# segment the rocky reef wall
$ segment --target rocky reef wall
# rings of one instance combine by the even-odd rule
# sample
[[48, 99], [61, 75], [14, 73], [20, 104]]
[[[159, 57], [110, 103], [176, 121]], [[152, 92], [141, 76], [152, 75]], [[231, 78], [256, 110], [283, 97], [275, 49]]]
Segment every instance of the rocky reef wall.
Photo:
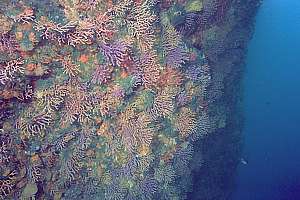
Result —
[[158, 199], [228, 199], [232, 187], [232, 180], [239, 156], [241, 137], [242, 115], [239, 109], [244, 58], [248, 41], [252, 34], [255, 11], [259, 5], [258, 1], [212, 0], [28, 0], [19, 1], [0, 1], [0, 4], [0, 107], [0, 199], [106, 199], [111, 200]]

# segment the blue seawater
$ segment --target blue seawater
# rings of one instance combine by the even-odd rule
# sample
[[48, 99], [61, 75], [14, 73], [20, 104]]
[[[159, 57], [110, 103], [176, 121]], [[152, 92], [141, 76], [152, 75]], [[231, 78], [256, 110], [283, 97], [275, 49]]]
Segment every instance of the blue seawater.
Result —
[[232, 200], [300, 200], [300, 133], [299, 129], [300, 121], [300, 108], [299, 104], [300, 100], [300, 37], [300, 1], [296, 0], [265, 0], [262, 5], [258, 13], [256, 20], [255, 34], [249, 45], [249, 49], [247, 61], [247, 70], [245, 76], [245, 92], [244, 96], [245, 126], [244, 133], [245, 137], [244, 154], [244, 158], [248, 161], [247, 165], [240, 164], [237, 179], [237, 189]]

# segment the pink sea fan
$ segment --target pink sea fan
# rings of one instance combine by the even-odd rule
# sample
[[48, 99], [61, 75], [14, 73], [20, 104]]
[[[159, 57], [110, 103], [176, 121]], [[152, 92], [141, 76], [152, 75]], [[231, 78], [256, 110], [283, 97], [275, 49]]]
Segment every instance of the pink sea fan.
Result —
[[19, 14], [15, 16], [13, 16], [13, 20], [16, 22], [21, 22], [19, 23], [27, 24], [33, 21], [34, 21], [35, 18], [33, 9], [29, 8], [26, 9]]
[[174, 155], [173, 161], [173, 165], [175, 169], [177, 174], [182, 175], [186, 173], [189, 169], [190, 162], [193, 158], [194, 149], [191, 143], [184, 143], [183, 145], [179, 147]]
[[121, 99], [125, 96], [125, 90], [119, 86], [117, 86], [113, 89], [112, 94], [112, 96], [116, 98]]
[[166, 57], [166, 62], [167, 66], [175, 68], [180, 68], [185, 62], [185, 61], [189, 59], [188, 55], [184, 48], [178, 47], [168, 53]]
[[198, 118], [198, 120], [197, 131], [190, 136], [190, 140], [193, 141], [195, 141], [202, 137], [206, 135], [210, 132], [211, 128], [211, 122], [209, 117], [207, 113], [203, 112]]
[[19, 46], [14, 36], [10, 34], [0, 34], [0, 52], [2, 53], [7, 52], [8, 54], [12, 54], [17, 50], [19, 49]]
[[187, 35], [191, 33], [195, 30], [195, 23], [197, 16], [197, 14], [193, 12], [189, 13], [188, 12], [185, 16], [184, 22], [176, 26], [176, 29], [182, 34]]
[[125, 60], [127, 48], [128, 48], [126, 44], [122, 42], [117, 42], [115, 43], [110, 45], [102, 44], [101, 43], [100, 48], [105, 57], [108, 62], [114, 66], [120, 65], [122, 61], [124, 61]]
[[6, 163], [10, 161], [10, 155], [11, 141], [11, 137], [10, 139], [9, 135], [0, 135], [0, 164]]
[[15, 78], [15, 74], [19, 73], [23, 74], [24, 72], [24, 66], [23, 68], [24, 61], [20, 59], [15, 59], [17, 60], [12, 60], [7, 62], [4, 64], [0, 65], [0, 83], [5, 84], [7, 82], [11, 81]]
[[153, 199], [153, 195], [158, 191], [158, 182], [153, 177], [147, 176], [139, 183], [138, 187], [140, 190], [143, 198], [141, 199]]
[[92, 76], [92, 78], [91, 82], [95, 84], [104, 84], [108, 82], [111, 78], [112, 74], [112, 68], [110, 66], [106, 65], [98, 65], [95, 70]]
[[151, 87], [156, 85], [160, 75], [160, 67], [159, 62], [157, 57], [156, 52], [152, 51], [149, 52], [145, 54], [142, 54], [137, 64], [139, 66], [140, 70], [140, 78], [143, 85], [147, 88], [151, 88]]
[[105, 43], [109, 40], [110, 40], [113, 35], [114, 34], [116, 30], [114, 22], [112, 19], [112, 17], [106, 12], [102, 14], [100, 14], [98, 15], [95, 20], [95, 31], [97, 39]]
[[125, 116], [124, 119], [119, 119], [118, 124], [119, 122], [118, 133], [119, 134], [120, 134], [122, 141], [126, 149], [131, 153], [135, 152], [138, 146], [144, 145], [148, 147], [151, 143], [155, 133], [155, 131], [153, 127], [151, 127], [151, 118], [152, 117], [147, 114], [142, 112], [143, 113], [139, 113], [137, 118], [131, 118], [133, 119], [127, 118], [130, 116]]
[[175, 107], [174, 103], [175, 97], [174, 91], [172, 91], [172, 88], [170, 88], [166, 87], [166, 88], [157, 94], [157, 95], [154, 100], [152, 107], [149, 111], [154, 120], [160, 117], [161, 117], [165, 118], [171, 115], [174, 111]]
[[126, 149], [131, 153], [133, 153], [135, 150], [138, 144], [137, 141], [138, 143], [137, 139], [135, 126], [131, 123], [133, 122], [129, 122], [128, 124], [122, 126], [122, 128], [120, 132], [122, 135], [122, 141]]
[[179, 93], [176, 98], [176, 105], [180, 107], [181, 106], [183, 106], [189, 103], [190, 99], [188, 96], [186, 91], [183, 91]]

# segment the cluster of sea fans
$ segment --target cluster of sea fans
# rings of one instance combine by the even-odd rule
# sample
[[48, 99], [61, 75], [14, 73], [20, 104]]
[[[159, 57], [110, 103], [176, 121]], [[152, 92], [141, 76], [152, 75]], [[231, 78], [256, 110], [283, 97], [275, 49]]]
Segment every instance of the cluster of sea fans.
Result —
[[[160, 6], [157, 0], [75, 1], [50, 1], [54, 5], [51, 9], [41, 8], [39, 3], [18, 2], [7, 4], [6, 18], [12, 20], [12, 28], [0, 38], [0, 49], [10, 50], [12, 59], [0, 62], [0, 87], [4, 89], [10, 87], [25, 87], [21, 102], [12, 101], [17, 109], [14, 116], [1, 123], [1, 127], [11, 127], [15, 143], [0, 139], [0, 163], [6, 162], [10, 151], [18, 151], [24, 158], [23, 162], [26, 167], [26, 179], [15, 187], [17, 179], [7, 182], [0, 181], [0, 194], [6, 198], [15, 198], [10, 190], [16, 189], [15, 195], [32, 198], [36, 195], [41, 199], [72, 199], [75, 190], [77, 197], [85, 198], [87, 194], [98, 194], [100, 199], [183, 199], [185, 195], [180, 184], [185, 172], [189, 173], [189, 165], [193, 152], [193, 142], [207, 134], [211, 130], [206, 92], [210, 85], [210, 67], [205, 58], [206, 53], [196, 48], [175, 29], [174, 16], [169, 13], [168, 7], [176, 10], [185, 6], [186, 11], [200, 5], [186, 1], [169, 1]], [[214, 14], [224, 7], [204, 0], [204, 14]], [[195, 13], [186, 19], [194, 20]], [[16, 141], [23, 146], [18, 150]], [[191, 20], [187, 26], [192, 26]]]

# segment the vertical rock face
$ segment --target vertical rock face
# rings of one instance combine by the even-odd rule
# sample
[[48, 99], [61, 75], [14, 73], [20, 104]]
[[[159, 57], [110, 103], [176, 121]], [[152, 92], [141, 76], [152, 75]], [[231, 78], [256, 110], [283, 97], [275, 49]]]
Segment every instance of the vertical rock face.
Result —
[[[244, 62], [247, 51], [247, 44], [251, 38], [254, 27], [254, 20], [256, 12], [261, 2], [253, 0], [235, 1], [209, 1], [203, 1], [203, 9], [198, 19], [202, 19], [192, 32], [183, 31], [183, 34], [195, 41], [194, 45], [205, 52], [211, 68], [211, 75], [212, 79], [207, 98], [210, 100], [210, 116], [215, 120], [213, 133], [208, 137], [197, 142], [198, 151], [202, 153], [203, 158], [205, 162], [202, 167], [198, 168], [193, 171], [194, 181], [193, 190], [189, 195], [188, 199], [206, 200], [211, 199], [230, 199], [230, 195], [234, 188], [233, 178], [235, 177], [235, 171], [240, 159], [240, 151], [242, 140], [241, 134], [243, 121], [243, 115], [241, 105], [242, 86], [241, 81], [243, 77], [244, 67]], [[177, 25], [178, 30], [183, 30], [183, 24]], [[206, 12], [205, 5], [207, 6]]]
[[0, 32], [0, 199], [19, 199], [23, 196], [39, 199], [99, 199], [103, 200], [142, 199], [195, 199], [199, 200], [230, 199], [235, 169], [238, 164], [241, 138], [242, 115], [240, 110], [241, 80], [243, 73], [243, 65], [247, 44], [251, 36], [253, 21], [259, 2], [255, 0], [89, 0], [25, 0], [25, 1], [0, 1], [0, 20], [3, 25]]

